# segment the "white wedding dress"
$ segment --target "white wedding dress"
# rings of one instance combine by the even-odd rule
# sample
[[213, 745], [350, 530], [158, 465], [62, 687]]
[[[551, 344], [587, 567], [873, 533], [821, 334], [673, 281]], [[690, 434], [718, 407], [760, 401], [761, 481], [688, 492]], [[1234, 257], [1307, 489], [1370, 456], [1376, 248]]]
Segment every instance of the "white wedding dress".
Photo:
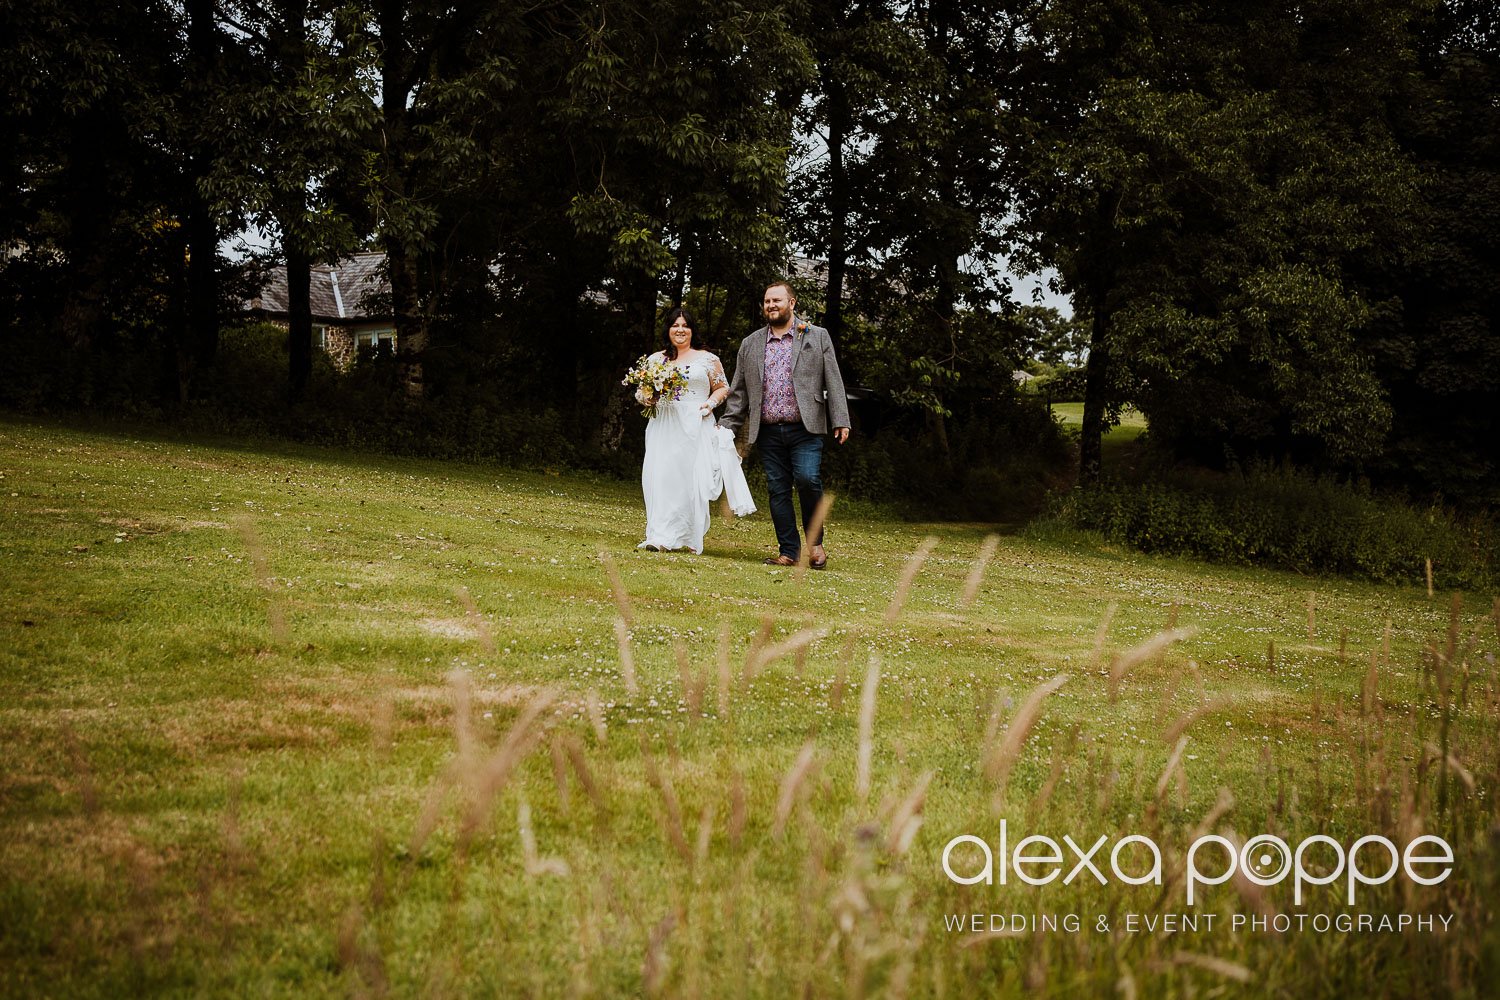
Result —
[[710, 520], [710, 501], [726, 492], [735, 515], [742, 516], [755, 512], [734, 447], [732, 432], [716, 428], [713, 413], [699, 414], [710, 394], [727, 385], [718, 357], [705, 353], [679, 365], [687, 374], [687, 385], [677, 400], [661, 400], [646, 427], [642, 482], [646, 511], [646, 535], [638, 548], [653, 547], [665, 550], [688, 550], [700, 555]]

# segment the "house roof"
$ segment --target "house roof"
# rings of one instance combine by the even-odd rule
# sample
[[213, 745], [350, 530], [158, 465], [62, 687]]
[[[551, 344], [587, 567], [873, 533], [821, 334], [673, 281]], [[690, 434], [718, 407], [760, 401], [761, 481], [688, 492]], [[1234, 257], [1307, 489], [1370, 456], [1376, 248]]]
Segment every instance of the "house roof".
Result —
[[[371, 294], [382, 297], [389, 296], [389, 285], [379, 272], [386, 256], [379, 252], [357, 254], [333, 264], [320, 264], [310, 268], [310, 305], [314, 321], [335, 324], [389, 318], [389, 312], [372, 310], [366, 306], [366, 297]], [[286, 267], [282, 265], [271, 268], [261, 289], [244, 303], [244, 309], [282, 317], [289, 314]]]
[[826, 291], [828, 262], [824, 260], [794, 255], [788, 261], [788, 277], [803, 289], [815, 288]]
[[[319, 264], [310, 268], [310, 303], [313, 321], [326, 324], [353, 323], [392, 319], [388, 309], [376, 311], [366, 306], [366, 295], [371, 294], [389, 302], [389, 282], [380, 273], [386, 256], [382, 251], [356, 254], [332, 264]], [[278, 264], [267, 271], [265, 283], [257, 293], [242, 303], [244, 310], [281, 318], [289, 315], [286, 267]], [[787, 274], [799, 287], [825, 289], [827, 282], [827, 261], [793, 255], [788, 261]], [[608, 305], [611, 299], [606, 291], [586, 291], [582, 298], [598, 305]]]

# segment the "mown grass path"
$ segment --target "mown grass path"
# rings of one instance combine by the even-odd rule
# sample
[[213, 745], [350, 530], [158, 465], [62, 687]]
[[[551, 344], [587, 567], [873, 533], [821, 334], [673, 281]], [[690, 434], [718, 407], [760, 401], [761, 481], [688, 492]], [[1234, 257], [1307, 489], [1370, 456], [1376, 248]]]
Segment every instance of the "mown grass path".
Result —
[[[1092, 989], [1127, 974], [1144, 989], [1178, 993], [1202, 986], [1327, 992], [1299, 972], [1307, 962], [1344, 962], [1338, 983], [1361, 985], [1386, 960], [1379, 941], [1272, 943], [1244, 936], [1011, 936], [971, 942], [943, 929], [953, 909], [1100, 912], [1153, 907], [1158, 892], [1115, 887], [1041, 892], [951, 886], [938, 865], [944, 843], [960, 832], [992, 837], [996, 818], [1055, 835], [1191, 830], [1228, 789], [1233, 827], [1359, 835], [1377, 794], [1392, 798], [1440, 724], [1421, 658], [1451, 627], [1448, 595], [1140, 557], [1087, 540], [1001, 539], [971, 606], [961, 596], [987, 532], [984, 526], [899, 524], [856, 504], [833, 508], [829, 572], [801, 575], [760, 565], [774, 541], [766, 516], [712, 526], [703, 556], [636, 552], [643, 517], [635, 484], [280, 446], [239, 446], [0, 421], [0, 753], [0, 994], [565, 995], [1005, 994]], [[1473, 786], [1452, 782], [1443, 822], [1473, 833], [1493, 818], [1493, 624], [1488, 596], [1459, 606], [1466, 706], [1452, 711], [1451, 746]], [[1063, 673], [1001, 794], [985, 769], [1028, 691]], [[618, 564], [633, 621], [627, 641], [640, 693], [626, 692], [604, 551]], [[1111, 698], [1111, 657], [1177, 625], [1193, 634], [1130, 668]], [[861, 700], [871, 653], [877, 657], [868, 792], [860, 794]], [[810, 628], [827, 632], [802, 650], [747, 670], [747, 653]], [[1478, 861], [1421, 904], [1459, 910], [1480, 884]], [[930, 535], [937, 544], [887, 621], [906, 559]], [[1201, 962], [1172, 959], [1184, 946], [1249, 972], [1247, 983]], [[1418, 982], [1441, 961], [1417, 947], [1398, 968]], [[1490, 928], [1471, 914], [1460, 955], [1479, 951]], [[1375, 652], [1378, 706], [1360, 700]], [[1475, 964], [1453, 958], [1451, 983], [1471, 983]], [[1378, 750], [1386, 784], [1372, 792], [1367, 764]], [[1245, 903], [1226, 889], [1215, 903], [1226, 914]], [[1179, 720], [1189, 741], [1169, 769]]]

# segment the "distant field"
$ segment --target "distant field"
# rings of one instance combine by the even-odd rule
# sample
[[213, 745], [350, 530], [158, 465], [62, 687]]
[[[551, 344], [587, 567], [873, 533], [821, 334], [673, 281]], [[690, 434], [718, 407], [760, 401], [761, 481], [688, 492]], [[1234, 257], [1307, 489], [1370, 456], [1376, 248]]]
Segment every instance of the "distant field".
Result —
[[[802, 574], [759, 564], [775, 547], [767, 517], [714, 522], [703, 557], [636, 551], [643, 521], [638, 485], [595, 478], [0, 422], [0, 995], [9, 996], [1124, 996], [1479, 995], [1500, 942], [1491, 916], [1500, 873], [1488, 836], [1500, 787], [1500, 684], [1489, 596], [1450, 605], [1449, 595], [1138, 556], [1084, 537], [986, 539], [985, 526], [898, 523], [867, 507], [834, 505], [828, 572]], [[1262, 889], [1244, 878], [1198, 891], [1218, 930], [1168, 933], [1162, 920], [1183, 911], [1184, 844], [1210, 830], [1229, 838], [1388, 835], [1403, 845], [1421, 830], [1451, 838], [1457, 868], [1444, 884], [1360, 886], [1358, 912], [1446, 914], [1459, 922], [1449, 933], [1231, 933], [1233, 916], [1345, 911], [1342, 881], [1294, 905], [1289, 882]], [[941, 872], [944, 845], [962, 833], [994, 842], [1003, 818], [1013, 847], [1028, 832], [1091, 842], [1143, 834], [1164, 845], [1164, 885], [956, 885]], [[1079, 931], [972, 927], [973, 913], [1082, 915]], [[975, 871], [978, 850], [961, 844], [953, 863]], [[1332, 856], [1316, 846], [1310, 865], [1330, 872]], [[600, 553], [619, 568], [615, 592]]]
[[[1146, 430], [1147, 425], [1144, 415], [1131, 406], [1124, 410], [1120, 424], [1108, 429], [1106, 433], [1106, 439], [1112, 442], [1134, 441]], [[1082, 426], [1084, 403], [1053, 403], [1052, 409], [1059, 417], [1063, 424]]]

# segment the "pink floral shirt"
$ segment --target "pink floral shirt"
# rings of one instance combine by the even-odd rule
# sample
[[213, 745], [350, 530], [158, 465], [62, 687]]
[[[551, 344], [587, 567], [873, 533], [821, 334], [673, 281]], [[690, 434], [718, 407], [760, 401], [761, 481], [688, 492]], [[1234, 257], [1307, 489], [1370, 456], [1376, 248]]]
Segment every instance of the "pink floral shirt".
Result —
[[766, 424], [789, 423], [801, 423], [801, 416], [794, 392], [792, 374], [795, 355], [797, 320], [782, 337], [768, 330], [763, 369], [764, 373], [761, 420]]

